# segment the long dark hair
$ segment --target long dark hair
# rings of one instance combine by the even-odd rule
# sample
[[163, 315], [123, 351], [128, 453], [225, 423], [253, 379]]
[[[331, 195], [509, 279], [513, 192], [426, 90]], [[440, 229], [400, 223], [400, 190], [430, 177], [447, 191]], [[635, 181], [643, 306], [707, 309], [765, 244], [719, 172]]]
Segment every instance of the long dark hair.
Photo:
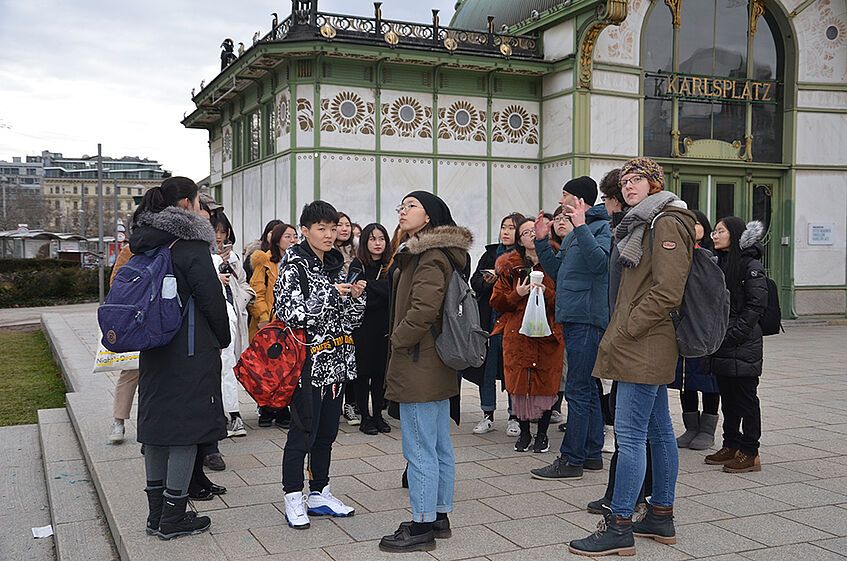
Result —
[[349, 224], [351, 228], [350, 237], [345, 241], [339, 243], [336, 239], [337, 247], [348, 245], [352, 245], [354, 241], [354, 238], [352, 230], [353, 222], [351, 218], [345, 212], [337, 211], [339, 223], [342, 217], [347, 219]]
[[520, 229], [524, 224], [529, 223], [534, 223], [534, 219], [525, 217], [517, 226], [515, 236], [516, 236], [515, 251], [521, 256], [523, 263], [525, 267], [533, 267], [535, 264], [530, 261], [527, 257], [526, 252], [527, 248], [524, 247], [521, 243], [520, 233]]
[[[391, 255], [390, 238], [386, 229], [381, 223], [370, 223], [364, 227], [361, 234], [356, 256], [363, 266], [368, 267], [372, 267], [387, 266], [391, 260]], [[382, 254], [379, 261], [374, 261], [367, 246], [369, 238], [375, 230], [379, 230], [383, 235], [385, 239], [385, 249]]]
[[698, 210], [692, 210], [696, 218], [696, 222], [700, 224], [704, 232], [702, 240], [700, 242], [700, 246], [706, 249], [714, 250], [714, 244], [711, 238], [712, 229], [708, 217], [702, 212]]
[[235, 235], [231, 223], [228, 218], [222, 210], [219, 209], [210, 215], [210, 222], [213, 228], [217, 230], [219, 226], [225, 232], [227, 236], [225, 240], [226, 243], [235, 244]]
[[518, 230], [520, 226], [526, 218], [524, 215], [518, 212], [512, 212], [501, 220], [500, 226], [501, 230], [503, 226], [507, 221], [511, 221], [514, 226], [515, 230], [515, 245], [518, 245]]
[[564, 207], [560, 205], [552, 214], [553, 218], [550, 224], [549, 234], [549, 238], [554, 241], [561, 245], [563, 240], [555, 230], [555, 218], [564, 213]]
[[269, 249], [271, 253], [270, 262], [277, 263], [282, 259], [282, 253], [279, 247], [279, 242], [287, 230], [290, 229], [294, 230], [296, 236], [296, 229], [294, 226], [281, 222], [272, 229], [270, 245]]
[[271, 246], [270, 242], [268, 240], [268, 235], [274, 228], [276, 226], [283, 223], [282, 221], [277, 219], [273, 219], [266, 224], [262, 234], [260, 238], [260, 248], [262, 251], [266, 251], [270, 250]]
[[741, 236], [746, 229], [746, 224], [741, 218], [734, 216], [729, 216], [720, 219], [715, 226], [723, 223], [729, 233], [729, 248], [722, 250], [717, 250], [719, 258], [719, 263], [724, 273], [727, 286], [731, 293], [733, 299], [737, 299], [740, 295], [742, 291], [741, 286], [742, 275], [740, 259], [741, 255], [740, 240]]
[[144, 212], [152, 212], [157, 213], [171, 206], [176, 206], [180, 200], [185, 199], [192, 201], [197, 196], [198, 188], [196, 184], [189, 178], [180, 176], [166, 178], [160, 186], [153, 187], [145, 193], [133, 216], [133, 223], [137, 222], [137, 217]]

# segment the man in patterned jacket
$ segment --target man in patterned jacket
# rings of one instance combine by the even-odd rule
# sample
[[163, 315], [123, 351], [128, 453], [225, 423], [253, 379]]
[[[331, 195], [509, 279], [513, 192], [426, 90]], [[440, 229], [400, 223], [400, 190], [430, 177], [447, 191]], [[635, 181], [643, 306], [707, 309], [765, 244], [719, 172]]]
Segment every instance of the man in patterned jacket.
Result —
[[[332, 445], [337, 435], [344, 385], [356, 377], [356, 359], [351, 332], [361, 324], [365, 308], [365, 281], [348, 282], [342, 270], [343, 258], [334, 245], [339, 214], [331, 204], [318, 200], [305, 206], [299, 220], [304, 242], [290, 246], [279, 263], [279, 275], [274, 288], [274, 315], [290, 327], [305, 329], [309, 352], [291, 403], [292, 420], [283, 454], [282, 475], [287, 523], [293, 528], [305, 529], [310, 526], [308, 514], [325, 514], [333, 516], [350, 516], [355, 510], [332, 495], [329, 484], [329, 470]], [[309, 453], [310, 494], [304, 497], [304, 459]]]

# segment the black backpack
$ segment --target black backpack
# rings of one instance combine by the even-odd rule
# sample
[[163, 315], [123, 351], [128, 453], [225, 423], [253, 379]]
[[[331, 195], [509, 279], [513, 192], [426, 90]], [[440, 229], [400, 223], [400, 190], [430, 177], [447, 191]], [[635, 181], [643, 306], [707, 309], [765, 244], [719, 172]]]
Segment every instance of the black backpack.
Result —
[[[716, 257], [708, 250], [694, 246], [691, 267], [685, 287], [683, 299], [679, 309], [673, 309], [670, 313], [675, 329], [677, 342], [680, 355], [687, 358], [696, 358], [710, 355], [717, 351], [724, 339], [729, 322], [730, 306], [730, 294], [726, 286], [724, 275], [717, 263]], [[655, 223], [660, 217], [670, 216], [684, 226], [682, 220], [673, 213], [660, 213], [652, 221], [650, 233], [650, 248], [652, 253]]]
[[781, 323], [781, 310], [778, 289], [775, 282], [770, 278], [765, 276], [768, 292], [767, 308], [760, 318], [759, 323], [761, 327], [763, 336], [777, 335], [784, 330]]

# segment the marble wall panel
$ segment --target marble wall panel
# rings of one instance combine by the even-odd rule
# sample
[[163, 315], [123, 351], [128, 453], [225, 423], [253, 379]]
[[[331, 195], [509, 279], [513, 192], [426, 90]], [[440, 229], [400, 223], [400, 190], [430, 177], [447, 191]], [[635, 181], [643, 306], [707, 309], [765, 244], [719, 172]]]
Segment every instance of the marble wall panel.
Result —
[[310, 153], [306, 154], [297, 154], [295, 166], [295, 184], [294, 193], [296, 197], [295, 204], [295, 220], [299, 219], [300, 214], [304, 205], [307, 204], [315, 199], [314, 178], [314, 155]]
[[[235, 212], [236, 207], [234, 206], [232, 177], [229, 176], [222, 179], [221, 185], [222, 199], [221, 203], [224, 205], [225, 209], [229, 209], [230, 212]], [[240, 210], [238, 212], [240, 216]]]
[[[262, 211], [264, 191], [262, 183], [262, 177], [263, 167], [258, 166], [254, 166], [244, 170], [242, 174], [243, 180], [243, 209], [240, 228], [242, 234], [236, 238], [239, 246], [244, 242], [246, 235], [250, 240], [257, 232], [261, 233], [264, 224], [262, 221]], [[234, 227], [239, 225], [233, 221]]]
[[574, 53], [574, 21], [570, 19], [559, 24], [543, 32], [542, 41], [545, 60], [559, 60]]
[[496, 157], [519, 158], [538, 158], [540, 151], [540, 129], [539, 114], [540, 104], [535, 102], [494, 99], [492, 103], [492, 155]]
[[222, 138], [218, 138], [210, 143], [210, 180], [212, 184], [216, 183], [221, 181], [223, 170], [223, 142]]
[[543, 158], [549, 158], [570, 153], [573, 149], [573, 95], [567, 95], [543, 101], [542, 120], [543, 124], [542, 147]]
[[[590, 176], [599, 184], [603, 177], [611, 170], [619, 167], [627, 160], [592, 159], [590, 163]], [[598, 197], [594, 204], [600, 203], [600, 194], [598, 190]]]
[[433, 147], [433, 94], [414, 92], [403, 92], [391, 90], [382, 90], [380, 102], [380, 137], [381, 149], [387, 151], [432, 153]]
[[[796, 175], [795, 200], [794, 249], [794, 270], [795, 286], [822, 285], [837, 285], [846, 284], [845, 273], [847, 269], [847, 244], [844, 239], [847, 232], [847, 172], [797, 170]], [[808, 244], [808, 223], [834, 223], [834, 244], [825, 246]]]
[[847, 109], [847, 92], [832, 91], [808, 90], [800, 90], [798, 93], [798, 107], [809, 108], [840, 109]]
[[314, 106], [315, 98], [313, 85], [301, 85], [296, 87], [296, 122], [291, 124], [296, 127], [296, 143], [298, 147], [307, 147], [314, 146], [315, 111]]
[[847, 137], [844, 133], [847, 128], [847, 115], [822, 113], [800, 112], [797, 116], [797, 141], [796, 154], [797, 164], [806, 165], [842, 165], [847, 164]]
[[223, 173], [228, 173], [232, 171], [233, 161], [233, 130], [231, 125], [227, 124], [222, 129], [222, 169]]
[[232, 213], [230, 217], [237, 239], [243, 240], [244, 228], [244, 207], [243, 184], [243, 172], [239, 172], [230, 176], [231, 180], [231, 204], [230, 208]]
[[346, 148], [370, 150], [375, 150], [375, 90], [367, 88], [329, 85], [321, 85], [320, 94], [320, 143], [322, 147]]
[[633, 157], [638, 154], [639, 138], [639, 101], [634, 99], [593, 94], [590, 102], [591, 120], [591, 138], [590, 142], [591, 152], [595, 154], [601, 154], [620, 155], [626, 157]]
[[274, 133], [274, 137], [276, 141], [276, 152], [283, 152], [287, 150], [291, 147], [291, 137], [290, 133], [291, 125], [291, 113], [290, 115], [291, 99], [290, 90], [287, 88], [276, 94], [275, 100], [275, 112], [276, 120]]
[[639, 75], [633, 74], [595, 70], [593, 73], [592, 84], [592, 88], [595, 92], [599, 90], [606, 90], [612, 92], [639, 94], [640, 79]]
[[474, 237], [474, 242], [470, 252], [474, 256], [481, 255], [488, 238], [487, 225], [487, 168], [485, 162], [461, 160], [438, 160], [438, 194], [447, 204], [456, 223], [471, 230]]
[[[276, 205], [278, 184], [277, 185], [276, 161], [269, 161], [262, 164], [261, 169], [261, 196], [260, 221], [259, 232], [252, 234], [253, 237], [259, 234], [269, 220], [276, 218], [277, 214], [277, 209]], [[248, 237], [252, 236], [248, 231]]]
[[551, 213], [559, 206], [558, 202], [562, 195], [562, 188], [566, 182], [573, 178], [572, 165], [571, 160], [562, 160], [560, 161], [547, 163], [542, 166], [542, 208], [547, 212]]
[[380, 213], [380, 221], [391, 234], [397, 225], [397, 215], [394, 209], [401, 203], [404, 196], [414, 190], [420, 190], [432, 192], [433, 180], [433, 162], [431, 158], [422, 158], [383, 156], [381, 160], [380, 197], [379, 203]]
[[542, 93], [544, 97], [551, 95], [570, 89], [574, 87], [574, 74], [573, 70], [565, 70], [563, 71], [545, 75], [542, 79]]
[[799, 60], [799, 82], [809, 82], [842, 83], [847, 81], [847, 0], [817, 0], [797, 14], [793, 21], [797, 36]]
[[[638, 66], [640, 59], [640, 38], [645, 16], [651, 4], [650, 0], [629, 0], [627, 17], [619, 26], [611, 25], [606, 27], [601, 33], [597, 40], [594, 51], [594, 61]], [[659, 4], [658, 9], [668, 9]]]
[[348, 214], [354, 222], [364, 225], [376, 220], [376, 158], [372, 156], [366, 156], [355, 154], [322, 154], [320, 172], [320, 193], [321, 199], [331, 203], [339, 210]]
[[492, 171], [491, 222], [489, 243], [495, 243], [499, 234], [499, 229], [502, 218], [513, 212], [519, 212], [529, 217], [535, 217], [542, 205], [539, 199], [540, 184], [539, 169], [538, 164], [532, 164], [501, 162], [492, 162]]
[[271, 218], [276, 218], [284, 221], [290, 224], [296, 223], [296, 217], [291, 217], [291, 156], [283, 156], [275, 159], [275, 175], [276, 179], [275, 188], [275, 215]]
[[485, 156], [487, 149], [487, 103], [485, 98], [464, 96], [440, 95], [438, 99], [437, 120], [437, 144], [439, 154]]

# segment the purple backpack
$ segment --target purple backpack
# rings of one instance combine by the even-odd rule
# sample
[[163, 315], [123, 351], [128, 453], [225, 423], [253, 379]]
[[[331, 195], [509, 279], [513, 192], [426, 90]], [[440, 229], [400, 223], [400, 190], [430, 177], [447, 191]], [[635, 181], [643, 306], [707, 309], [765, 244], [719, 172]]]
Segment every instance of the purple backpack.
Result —
[[102, 344], [112, 352], [142, 351], [163, 346], [171, 342], [180, 328], [184, 317], [188, 313], [189, 329], [188, 335], [189, 357], [194, 355], [194, 298], [190, 297], [184, 311], [178, 295], [176, 279], [173, 273], [171, 249], [177, 240], [144, 253], [133, 255], [129, 261], [118, 270], [104, 304], [98, 308], [98, 321], [102, 334]]

